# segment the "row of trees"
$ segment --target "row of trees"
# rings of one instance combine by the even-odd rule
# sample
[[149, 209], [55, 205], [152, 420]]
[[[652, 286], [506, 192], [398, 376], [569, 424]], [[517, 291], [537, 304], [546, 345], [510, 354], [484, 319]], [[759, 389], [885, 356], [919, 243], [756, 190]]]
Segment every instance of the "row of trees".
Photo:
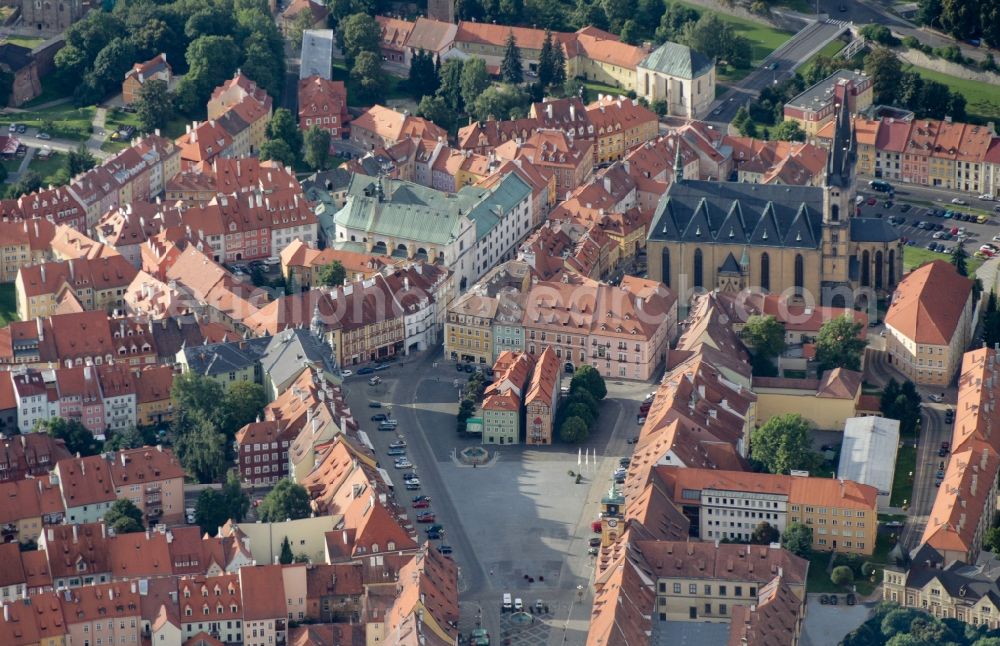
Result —
[[875, 102], [905, 108], [913, 111], [920, 117], [941, 119], [948, 115], [959, 122], [967, 118], [965, 97], [957, 91], [952, 91], [944, 84], [936, 81], [924, 79], [915, 71], [904, 71], [902, 63], [892, 50], [882, 47], [877, 47], [864, 58], [864, 71], [872, 78]]
[[920, 420], [920, 407], [921, 397], [912, 381], [907, 380], [901, 385], [894, 379], [890, 378], [880, 397], [880, 409], [885, 417], [900, 421], [900, 432], [904, 435], [910, 435], [915, 434]]
[[[418, 105], [417, 114], [445, 128], [453, 128], [462, 114], [468, 114], [481, 121], [491, 116], [498, 119], [519, 118], [527, 115], [532, 97], [519, 85], [508, 83], [495, 85], [491, 82], [484, 60], [480, 58], [471, 58], [465, 61], [452, 59], [445, 61], [436, 72], [436, 78], [429, 74], [426, 63], [421, 66], [420, 82], [433, 91], [425, 94]], [[418, 82], [411, 77], [411, 84]]]
[[[826, 321], [821, 327], [815, 340], [818, 369], [819, 373], [836, 368], [845, 368], [851, 370], [859, 370], [866, 343], [860, 336], [863, 325], [848, 314]], [[777, 371], [772, 361], [785, 350], [785, 330], [783, 324], [771, 315], [755, 315], [749, 317], [741, 332], [742, 339], [751, 350], [753, 371], [760, 376], [775, 376]]]
[[483, 395], [486, 387], [486, 377], [483, 372], [475, 371], [463, 387], [462, 397], [457, 418], [457, 432], [463, 435], [467, 430], [467, 422], [475, 413], [476, 404]]
[[202, 116], [210, 92], [239, 68], [267, 91], [276, 101], [280, 99], [284, 82], [284, 41], [269, 11], [266, 0], [177, 0], [167, 3], [152, 3], [141, 0], [119, 0], [112, 11], [94, 11], [66, 31], [66, 45], [54, 58], [61, 83], [74, 88], [74, 97], [79, 104], [94, 104], [118, 89], [126, 72], [135, 63], [164, 52], [175, 73], [184, 75], [173, 100], [178, 108], [188, 116]]
[[954, 618], [941, 619], [915, 608], [902, 608], [896, 602], [883, 601], [876, 605], [873, 615], [844, 638], [841, 646], [931, 646], [941, 644], [960, 646], [1000, 646], [1000, 630], [990, 630], [986, 624], [977, 626]]
[[555, 422], [559, 430], [559, 440], [568, 443], [580, 443], [586, 441], [598, 419], [599, 411], [599, 402], [606, 397], [607, 391], [604, 379], [596, 369], [588, 365], [583, 365], [576, 370], [570, 384], [570, 391], [563, 399], [558, 410]]
[[944, 31], [961, 40], [965, 40], [980, 37], [991, 47], [1000, 47], [1000, 0], [918, 0], [917, 20], [921, 23]]

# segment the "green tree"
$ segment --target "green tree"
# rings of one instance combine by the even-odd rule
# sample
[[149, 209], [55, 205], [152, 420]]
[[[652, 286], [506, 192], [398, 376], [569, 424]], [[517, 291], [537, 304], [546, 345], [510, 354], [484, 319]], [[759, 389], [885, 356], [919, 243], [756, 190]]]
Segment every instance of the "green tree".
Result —
[[152, 79], [145, 82], [140, 88], [136, 105], [136, 115], [139, 121], [141, 130], [147, 133], [151, 133], [158, 129], [164, 128], [174, 115], [174, 104], [173, 97], [169, 90], [166, 82], [160, 79]]
[[591, 0], [576, 0], [576, 6], [573, 14], [572, 21], [577, 28], [581, 28], [591, 26], [604, 30], [608, 30], [608, 18], [602, 3]]
[[553, 59], [552, 68], [553, 72], [550, 87], [560, 88], [564, 87], [567, 79], [566, 72], [566, 62], [563, 47], [560, 43], [555, 43], [553, 47]]
[[803, 523], [793, 522], [787, 525], [781, 537], [781, 546], [796, 555], [804, 558], [808, 558], [812, 550], [813, 536], [813, 529]]
[[282, 95], [284, 75], [283, 57], [276, 57], [274, 51], [250, 36], [243, 49], [244, 55], [240, 68], [245, 75], [252, 79], [270, 95], [277, 104]]
[[240, 428], [253, 421], [259, 416], [267, 401], [263, 386], [252, 382], [240, 382], [230, 386], [222, 400], [222, 409], [223, 407], [221, 430], [229, 440], [233, 439]]
[[433, 96], [427, 95], [423, 96], [417, 108], [416, 114], [444, 128], [449, 129], [454, 120], [456, 113], [451, 110], [443, 97], [439, 94]]
[[61, 83], [66, 87], [74, 87], [84, 75], [87, 69], [90, 60], [84, 52], [71, 44], [67, 44], [57, 52], [54, 59], [54, 63], [57, 77]]
[[884, 47], [877, 47], [864, 58], [864, 69], [868, 76], [872, 78], [873, 88], [876, 102], [881, 104], [892, 105], [895, 101], [899, 91], [903, 74], [901, 63], [894, 52]]
[[530, 107], [530, 97], [521, 86], [509, 84], [488, 86], [471, 104], [467, 104], [467, 110], [476, 118], [483, 121], [492, 118], [501, 120], [522, 118], [526, 116]]
[[380, 55], [369, 51], [363, 51], [356, 58], [351, 71], [351, 80], [355, 83], [359, 100], [364, 103], [378, 103], [384, 96], [385, 85], [384, 74], [382, 70]]
[[484, 59], [474, 57], [465, 61], [461, 73], [460, 86], [463, 105], [467, 106], [472, 106], [478, 97], [490, 86], [490, 82]]
[[120, 432], [116, 432], [110, 433], [110, 439], [106, 441], [105, 446], [106, 450], [115, 451], [125, 449], [130, 449], [141, 448], [147, 444], [143, 434], [134, 424], [130, 424]]
[[195, 506], [195, 519], [203, 534], [207, 533], [211, 536], [215, 536], [219, 528], [225, 524], [229, 519], [228, 509], [225, 498], [220, 492], [214, 489], [209, 488], [201, 491], [198, 496]]
[[316, 125], [312, 125], [305, 133], [303, 137], [303, 159], [307, 165], [316, 170], [325, 170], [329, 165], [331, 156], [330, 152], [331, 136], [329, 130], [324, 129]]
[[233, 34], [235, 30], [234, 15], [222, 7], [209, 5], [191, 15], [185, 23], [184, 34], [189, 42], [203, 36], [225, 36]]
[[212, 424], [204, 420], [199, 420], [193, 427], [177, 438], [175, 445], [180, 462], [189, 473], [201, 483], [217, 482], [222, 476], [225, 471], [226, 463], [226, 437], [215, 429]]
[[461, 59], [450, 59], [444, 62], [439, 73], [439, 84], [437, 96], [444, 100], [446, 107], [457, 115], [465, 112], [465, 105], [463, 97], [462, 82], [464, 63]]
[[979, 32], [979, 14], [978, 10], [979, 2], [967, 0], [942, 0], [939, 20], [943, 29], [959, 39], [965, 39]]
[[238, 522], [243, 522], [250, 507], [250, 498], [243, 490], [239, 478], [238, 471], [234, 469], [229, 471], [227, 475], [227, 479], [221, 493], [228, 517]]
[[907, 380], [901, 387], [895, 380], [890, 378], [880, 397], [880, 410], [886, 418], [899, 420], [902, 434], [913, 434], [920, 419], [920, 407], [921, 397], [912, 381]]
[[955, 268], [958, 274], [962, 276], [968, 276], [967, 260], [968, 254], [964, 247], [964, 242], [960, 240], [959, 241], [952, 250], [950, 257], [950, 262]]
[[194, 115], [203, 113], [204, 107], [212, 90], [233, 75], [240, 61], [240, 49], [230, 36], [201, 36], [189, 44], [185, 56], [188, 66], [188, 72], [178, 85], [176, 92], [178, 108], [188, 114]]
[[816, 355], [821, 371], [837, 368], [844, 368], [856, 371], [860, 369], [862, 354], [866, 346], [865, 340], [860, 337], [862, 326], [861, 322], [856, 322], [849, 312], [843, 316], [837, 317], [823, 324], [816, 339]]
[[635, 17], [637, 8], [636, 0], [602, 0], [601, 4], [607, 17], [609, 28], [613, 33], [620, 33], [626, 21]]
[[26, 195], [38, 190], [42, 185], [42, 179], [36, 171], [30, 169], [21, 174], [19, 181], [11, 186], [8, 190], [8, 198], [16, 198], [22, 195]]
[[308, 517], [311, 512], [308, 493], [304, 487], [287, 478], [280, 481], [264, 498], [258, 508], [258, 514], [261, 521], [266, 522], [279, 522], [289, 519], [299, 519]]
[[639, 45], [642, 41], [642, 32], [638, 23], [633, 19], [628, 19], [623, 25], [619, 35], [622, 42], [632, 45]]
[[771, 358], [779, 356], [785, 350], [785, 329], [783, 324], [771, 315], [754, 315], [749, 317], [741, 332], [741, 337], [745, 343], [752, 347], [755, 353]]
[[296, 159], [300, 158], [303, 141], [303, 136], [291, 112], [285, 108], [278, 108], [273, 114], [266, 127], [266, 135], [269, 140], [279, 140], [286, 143]]
[[294, 167], [297, 158], [288, 143], [282, 140], [272, 140], [268, 139], [262, 143], [259, 150], [259, 158], [262, 160], [275, 160], [288, 167]]
[[500, 68], [500, 72], [501, 80], [506, 83], [519, 84], [523, 82], [523, 70], [520, 53], [513, 32], [510, 32], [507, 37], [504, 54]]
[[433, 55], [422, 50], [418, 50], [412, 57], [409, 73], [408, 84], [411, 95], [418, 101], [425, 96], [433, 96], [437, 90], [439, 83]]
[[284, 564], [290, 564], [294, 561], [294, 557], [288, 537], [286, 535], [281, 542], [279, 558], [279, 563]]
[[[150, 18], [137, 27], [132, 33], [131, 39], [136, 49], [138, 59], [146, 60], [160, 53], [166, 53], [168, 60], [174, 60], [174, 54], [183, 54], [183, 49], [178, 50], [177, 43], [186, 42], [177, 36], [170, 25], [160, 18]], [[175, 60], [180, 61], [183, 56], [177, 56]]]
[[171, 399], [175, 410], [180, 412], [180, 419], [192, 421], [206, 420], [217, 423], [221, 421], [222, 415], [218, 408], [218, 402], [223, 401], [224, 391], [222, 387], [217, 381], [194, 372], [188, 371], [176, 376], [172, 382], [171, 393]]
[[345, 55], [350, 65], [363, 52], [379, 54], [381, 46], [381, 29], [373, 16], [362, 13], [357, 13], [349, 16], [340, 23], [337, 35]]
[[464, 397], [460, 403], [457, 418], [457, 431], [460, 433], [465, 433], [467, 429], [467, 423], [469, 418], [472, 417], [475, 411], [475, 402], [471, 399]]
[[884, 25], [872, 23], [865, 25], [859, 30], [861, 35], [867, 39], [873, 41], [882, 45], [891, 47], [899, 44], [899, 41], [892, 34], [889, 28]]
[[312, 28], [313, 22], [311, 11], [306, 10], [300, 12], [295, 16], [289, 28], [288, 38], [293, 50], [298, 52], [301, 48], [304, 31]]
[[586, 404], [578, 402], [570, 404], [566, 408], [565, 415], [567, 419], [575, 417], [582, 419], [587, 424], [588, 428], [592, 428], [597, 419], [595, 415]]
[[570, 387], [571, 391], [581, 388], [589, 392], [598, 402], [607, 396], [607, 390], [604, 379], [594, 367], [589, 365], [582, 365], [576, 369], [570, 383]]
[[539, 82], [543, 88], [548, 86], [553, 82], [554, 68], [554, 49], [551, 30], [546, 29], [542, 47], [540, 51], [537, 70]]
[[340, 261], [335, 260], [321, 267], [318, 273], [318, 280], [321, 285], [331, 287], [343, 285], [347, 275], [346, 270]]
[[939, 20], [942, 9], [942, 0], [918, 0], [917, 22], [924, 25], [933, 26], [940, 25]]
[[780, 533], [778, 529], [766, 521], [761, 521], [755, 528], [752, 533], [750, 542], [753, 544], [764, 545], [768, 545], [779, 541], [780, 537]]
[[142, 511], [130, 500], [126, 498], [120, 498], [113, 503], [104, 516], [104, 521], [109, 528], [115, 531], [116, 534], [121, 534], [144, 531], [143, 516]]
[[570, 417], [563, 421], [559, 432], [561, 441], [568, 443], [579, 443], [585, 441], [589, 436], [589, 429], [586, 421], [578, 417]]
[[101, 448], [90, 431], [75, 419], [68, 420], [59, 416], [40, 421], [36, 425], [36, 431], [46, 432], [53, 437], [64, 441], [67, 449], [71, 454], [78, 454], [82, 456], [88, 456], [98, 454]]
[[655, 33], [656, 42], [674, 41], [678, 40], [688, 22], [697, 22], [701, 14], [697, 9], [674, 2], [666, 4], [666, 9], [661, 18]]
[[75, 150], [69, 151], [66, 158], [66, 168], [71, 177], [91, 169], [96, 165], [96, 161], [93, 155], [89, 151], [84, 143], [80, 143]]
[[809, 433], [810, 427], [808, 422], [798, 414], [784, 414], [772, 417], [762, 426], [751, 432], [751, 453], [753, 461], [770, 473], [779, 474], [787, 474], [792, 470], [810, 470], [818, 463], [818, 455], [813, 451]]
[[793, 120], [783, 120], [772, 132], [773, 139], [783, 141], [805, 142], [805, 133], [798, 122]]
[[853, 583], [854, 576], [851, 568], [845, 565], [841, 565], [834, 568], [831, 573], [830, 579], [833, 584], [840, 587], [844, 587]]
[[980, 19], [979, 23], [981, 27], [983, 40], [991, 47], [996, 48], [1000, 47], [1000, 0], [980, 0]]
[[455, 15], [459, 20], [474, 21], [482, 21], [485, 16], [485, 12], [480, 0], [456, 0], [455, 5]]
[[985, 531], [983, 542], [983, 549], [994, 553], [995, 555], [1000, 549], [1000, 527], [994, 526]]

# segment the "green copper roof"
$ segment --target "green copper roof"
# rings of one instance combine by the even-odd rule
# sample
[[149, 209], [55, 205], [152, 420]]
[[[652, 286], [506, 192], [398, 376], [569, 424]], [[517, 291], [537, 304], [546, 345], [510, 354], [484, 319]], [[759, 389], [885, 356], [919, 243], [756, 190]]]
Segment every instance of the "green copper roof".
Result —
[[531, 187], [527, 184], [515, 173], [509, 173], [495, 188], [492, 194], [488, 195], [477, 204], [468, 215], [475, 221], [477, 240], [484, 239], [499, 222], [502, 216], [512, 210], [523, 200], [531, 196]]
[[693, 79], [706, 74], [715, 64], [705, 56], [681, 44], [670, 42], [666, 42], [652, 52], [640, 63], [640, 67], [671, 76], [687, 79]]

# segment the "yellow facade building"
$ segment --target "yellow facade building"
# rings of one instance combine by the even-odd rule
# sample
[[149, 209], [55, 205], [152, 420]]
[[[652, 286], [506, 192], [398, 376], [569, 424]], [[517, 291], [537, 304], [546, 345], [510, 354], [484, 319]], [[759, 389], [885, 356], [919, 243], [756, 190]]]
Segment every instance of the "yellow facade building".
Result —
[[471, 291], [454, 301], [449, 308], [446, 320], [444, 337], [445, 355], [455, 360], [486, 364], [491, 364], [493, 360], [492, 324], [495, 316], [498, 303], [496, 299], [482, 296]]

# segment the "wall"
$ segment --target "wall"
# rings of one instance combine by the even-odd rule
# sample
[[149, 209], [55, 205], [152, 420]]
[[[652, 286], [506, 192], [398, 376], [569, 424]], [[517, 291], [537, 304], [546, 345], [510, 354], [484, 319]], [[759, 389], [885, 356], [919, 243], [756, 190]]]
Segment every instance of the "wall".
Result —
[[813, 390], [775, 389], [754, 387], [754, 391], [758, 394], [757, 411], [762, 423], [774, 416], [790, 413], [797, 413], [812, 423], [817, 429], [843, 431], [844, 420], [855, 415], [854, 400], [848, 399], [818, 398]]
[[910, 49], [905, 49], [897, 52], [897, 56], [903, 61], [928, 69], [960, 78], [995, 85], [1000, 85], [1000, 74], [984, 71], [974, 70], [956, 63], [935, 57], [931, 57], [918, 50]]
[[273, 564], [280, 554], [282, 541], [287, 536], [290, 541], [293, 554], [304, 554], [314, 562], [325, 562], [325, 532], [331, 531], [343, 520], [341, 516], [324, 516], [273, 523], [238, 523], [239, 530], [246, 535], [250, 542], [249, 548], [254, 560], [259, 564]]

